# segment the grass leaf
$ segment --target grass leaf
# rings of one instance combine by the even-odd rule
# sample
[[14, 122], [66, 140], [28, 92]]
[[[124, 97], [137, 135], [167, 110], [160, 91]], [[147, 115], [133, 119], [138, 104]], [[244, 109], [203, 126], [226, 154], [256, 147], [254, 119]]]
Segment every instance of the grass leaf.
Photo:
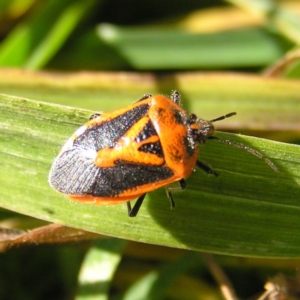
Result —
[[58, 194], [49, 187], [47, 180], [49, 169], [62, 144], [79, 125], [85, 122], [91, 112], [85, 110], [29, 100], [23, 98], [1, 95], [0, 100], [0, 174], [1, 188], [0, 205], [4, 208], [41, 219], [111, 236], [138, 241], [181, 248], [238, 255], [264, 257], [295, 257], [300, 256], [299, 236], [300, 232], [299, 205], [300, 185], [300, 147], [256, 138], [218, 132], [217, 136], [243, 143], [260, 151], [274, 162], [281, 172], [276, 173], [261, 160], [245, 151], [214, 141], [200, 147], [200, 159], [207, 162], [221, 175], [217, 178], [208, 176], [198, 170], [188, 179], [186, 191], [173, 194], [178, 208], [171, 212], [164, 190], [160, 189], [148, 194], [144, 205], [136, 218], [128, 218], [125, 205], [107, 206], [94, 206], [71, 202], [63, 195]]
[[78, 300], [91, 300], [95, 299], [100, 300], [104, 300], [109, 299], [109, 292], [111, 282], [122, 257], [123, 251], [127, 243], [124, 241], [116, 239], [104, 239], [100, 240], [94, 241], [93, 245], [86, 254], [79, 275], [79, 290], [75, 299]]

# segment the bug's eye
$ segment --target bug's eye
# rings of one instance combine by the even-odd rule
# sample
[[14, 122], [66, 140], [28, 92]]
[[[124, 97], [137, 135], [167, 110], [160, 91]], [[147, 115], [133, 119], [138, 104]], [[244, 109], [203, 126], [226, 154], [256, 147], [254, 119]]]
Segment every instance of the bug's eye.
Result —
[[196, 123], [197, 119], [197, 116], [194, 114], [190, 114], [189, 119], [189, 121], [191, 124]]
[[207, 128], [207, 136], [210, 136], [214, 134], [215, 133], [215, 129], [213, 125], [211, 124], [209, 124]]

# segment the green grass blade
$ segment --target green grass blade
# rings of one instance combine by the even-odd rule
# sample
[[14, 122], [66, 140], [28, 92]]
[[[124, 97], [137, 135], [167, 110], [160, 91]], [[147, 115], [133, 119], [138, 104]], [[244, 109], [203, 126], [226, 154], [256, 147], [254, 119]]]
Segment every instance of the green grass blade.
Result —
[[0, 47], [0, 66], [22, 66], [31, 69], [41, 68], [53, 57], [76, 27], [78, 23], [89, 10], [95, 4], [95, 0], [89, 0], [85, 1], [81, 0], [72, 1], [68, 0], [50, 0], [33, 12], [30, 18], [19, 24], [6, 38], [2, 43]]
[[192, 69], [207, 68], [211, 69], [233, 67], [259, 66], [269, 64], [273, 62], [283, 55], [291, 46], [291, 45], [279, 37], [276, 37], [258, 28], [250, 28], [224, 31], [220, 33], [200, 34], [191, 33], [187, 31], [175, 29], [162, 29], [158, 30], [154, 28], [141, 27], [131, 28], [122, 27], [109, 24], [103, 24], [98, 26], [97, 31], [100, 41], [105, 44], [111, 47], [113, 51], [117, 53], [133, 68], [142, 70], [173, 69]]
[[228, 128], [240, 132], [244, 130], [283, 131], [297, 132], [300, 127], [299, 109], [300, 111], [299, 81], [295, 80], [273, 79], [230, 73], [178, 73], [157, 78], [149, 74], [123, 73], [84, 73], [71, 74], [32, 72], [21, 70], [0, 70], [0, 93], [8, 94], [26, 98], [46, 101], [94, 110], [108, 112], [129, 104], [137, 100], [146, 93], [169, 95], [171, 90], [178, 89], [182, 96], [182, 102], [186, 110], [195, 113], [203, 118], [211, 119], [234, 110], [239, 114], [235, 117], [218, 123], [216, 128]]
[[[122, 298], [122, 300], [135, 300], [142, 299], [146, 300], [157, 299], [164, 299], [166, 292], [178, 277], [182, 275], [190, 269], [200, 264], [201, 258], [198, 253], [193, 252], [189, 252], [188, 254], [183, 256], [177, 260], [167, 265], [159, 270], [150, 272], [135, 282], [126, 292]], [[186, 295], [189, 295], [188, 291], [186, 291]]]
[[[228, 0], [226, 1], [236, 5], [248, 10], [257, 15], [261, 15], [271, 24], [284, 36], [285, 36], [297, 44], [300, 44], [300, 21], [299, 14], [292, 9], [284, 7], [287, 6], [284, 2], [280, 3], [276, 1], [262, 0], [263, 1], [235, 0]], [[286, 4], [294, 4], [292, 2]]]
[[79, 290], [75, 299], [78, 300], [104, 300], [109, 299], [109, 294], [110, 284], [121, 259], [122, 259], [122, 254], [127, 242], [119, 239], [102, 239], [94, 242], [92, 247], [88, 251], [82, 264], [79, 276]]
[[193, 33], [183, 29], [157, 28], [148, 26], [128, 27], [109, 24], [100, 24], [96, 29], [91, 28], [82, 33], [78, 39], [72, 39], [69, 44], [65, 46], [61, 53], [51, 61], [50, 66], [62, 69], [109, 69], [132, 68], [136, 70], [153, 70], [204, 69], [232, 68], [265, 66], [272, 63], [280, 58], [291, 48], [293, 44], [278, 36], [256, 27], [228, 30], [216, 33]]
[[178, 208], [171, 212], [164, 188], [149, 193], [141, 210], [136, 218], [128, 218], [125, 205], [98, 207], [71, 202], [63, 195], [58, 194], [49, 187], [47, 180], [49, 169], [62, 144], [78, 126], [85, 122], [89, 115], [90, 111], [27, 100], [22, 98], [0, 95], [0, 180], [1, 184], [0, 201], [1, 207], [41, 219], [112, 236], [149, 243], [181, 248], [238, 255], [264, 257], [300, 257], [299, 237], [300, 233], [299, 203], [300, 189], [300, 146], [292, 145], [232, 134], [217, 133], [218, 136], [246, 144], [262, 152], [276, 164], [281, 173], [276, 173], [261, 160], [244, 151], [213, 141], [200, 147], [200, 159], [209, 163], [221, 175], [217, 178], [207, 176], [198, 170], [188, 179], [186, 191], [173, 194]]
[[45, 37], [38, 47], [34, 50], [26, 62], [24, 67], [30, 69], [37, 69], [41, 68], [47, 64], [49, 60], [53, 57], [62, 46], [73, 31], [79, 22], [83, 17], [91, 8], [95, 4], [95, 0], [76, 1], [72, 3], [67, 7], [65, 9], [57, 19], [55, 23], [51, 29], [47, 32]]

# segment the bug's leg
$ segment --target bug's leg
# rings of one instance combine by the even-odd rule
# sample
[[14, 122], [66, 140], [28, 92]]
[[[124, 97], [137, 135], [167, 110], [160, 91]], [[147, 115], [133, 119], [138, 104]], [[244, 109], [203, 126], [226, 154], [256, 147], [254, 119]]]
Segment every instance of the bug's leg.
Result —
[[143, 202], [146, 195], [146, 193], [142, 195], [136, 200], [136, 201], [132, 209], [131, 206], [130, 201], [127, 202], [128, 216], [131, 217], [135, 217], [137, 214]]
[[147, 94], [146, 94], [137, 101], [137, 102], [142, 101], [149, 98], [153, 96], [153, 95], [149, 93]]
[[214, 175], [215, 177], [219, 176], [219, 174], [210, 168], [208, 165], [201, 161], [197, 160], [196, 163], [196, 165], [206, 173], [210, 175]]
[[128, 215], [129, 217], [132, 210], [131, 204], [129, 200], [128, 202], [126, 202], [128, 213]]
[[168, 199], [169, 199], [171, 205], [171, 209], [172, 211], [175, 207], [175, 204], [172, 193], [171, 192], [169, 189], [166, 189]]
[[186, 180], [185, 179], [181, 179], [179, 182], [179, 183], [181, 190], [184, 190], [186, 187]]
[[89, 118], [89, 120], [95, 119], [96, 118], [100, 116], [102, 114], [98, 113], [94, 113], [96, 114], [92, 114]]
[[172, 91], [171, 97], [172, 101], [176, 103], [177, 104], [181, 103], [180, 102], [180, 97], [181, 97], [179, 92], [177, 90], [173, 90], [175, 91]]
[[[171, 187], [166, 187], [166, 189], [167, 197], [169, 198], [171, 205], [171, 210], [175, 208], [175, 204], [171, 190], [178, 189], [178, 188], [174, 187], [173, 188]], [[179, 189], [182, 190], [185, 189], [186, 185], [186, 183], [185, 179], [180, 179], [182, 180], [179, 180]]]

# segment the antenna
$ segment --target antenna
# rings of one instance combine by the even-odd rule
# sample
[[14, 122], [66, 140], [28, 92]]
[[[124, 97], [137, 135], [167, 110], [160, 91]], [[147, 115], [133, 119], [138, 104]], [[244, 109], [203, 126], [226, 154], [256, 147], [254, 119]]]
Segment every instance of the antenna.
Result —
[[238, 113], [234, 112], [230, 112], [232, 113], [229, 113], [223, 116], [216, 118], [212, 120], [209, 121], [212, 123], [218, 121], [223, 120], [232, 116], [236, 115]]
[[[250, 147], [244, 145], [244, 144], [233, 141], [222, 139], [215, 136], [209, 136], [208, 139], [213, 139], [228, 145], [245, 150], [255, 156], [261, 159], [271, 168], [276, 172], [279, 172], [278, 168], [267, 158], [261, 153], [254, 149]], [[225, 118], [229, 115], [235, 114], [234, 112], [223, 117], [215, 119], [215, 120], [211, 121], [212, 122], [216, 120], [218, 120], [216, 121], [221, 120]]]

